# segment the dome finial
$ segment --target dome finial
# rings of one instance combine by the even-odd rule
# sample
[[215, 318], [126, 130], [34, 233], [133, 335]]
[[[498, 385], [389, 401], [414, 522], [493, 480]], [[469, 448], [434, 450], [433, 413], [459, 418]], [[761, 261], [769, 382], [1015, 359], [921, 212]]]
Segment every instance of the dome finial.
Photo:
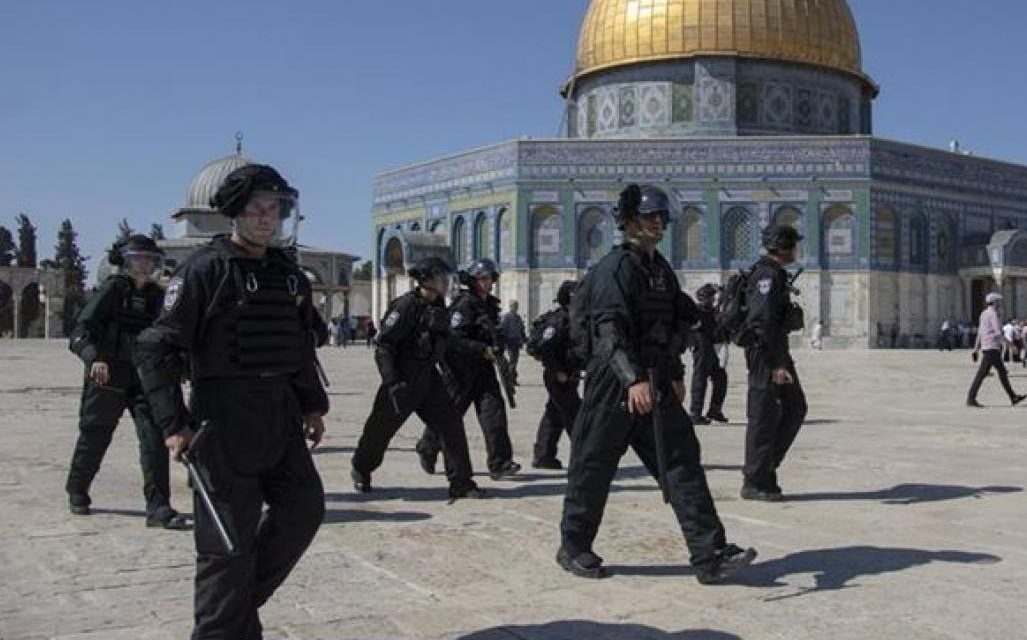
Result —
[[242, 155], [242, 142], [244, 137], [243, 132], [239, 131], [235, 133], [236, 147], [236, 155]]

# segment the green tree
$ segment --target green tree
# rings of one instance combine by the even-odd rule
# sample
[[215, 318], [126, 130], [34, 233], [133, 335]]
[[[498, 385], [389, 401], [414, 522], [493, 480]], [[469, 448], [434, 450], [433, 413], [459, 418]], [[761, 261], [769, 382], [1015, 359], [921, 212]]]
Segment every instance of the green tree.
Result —
[[123, 218], [118, 224], [118, 231], [117, 240], [124, 240], [128, 238], [134, 234], [134, 230], [131, 226], [127, 220], [127, 218]]
[[77, 244], [77, 233], [74, 229], [70, 220], [65, 218], [61, 224], [58, 234], [54, 260], [49, 260], [42, 262], [45, 267], [63, 270], [64, 301], [61, 315], [63, 330], [66, 336], [71, 333], [78, 313], [84, 305], [86, 297], [85, 292], [87, 276], [86, 262], [87, 258], [82, 255]]
[[166, 238], [162, 225], [158, 223], [153, 223], [151, 226], [150, 236], [154, 241], [158, 241], [163, 240]]
[[371, 279], [373, 271], [373, 265], [372, 261], [368, 260], [361, 265], [355, 271], [354, 277], [358, 279]]
[[10, 230], [0, 224], [0, 267], [8, 267], [15, 263], [17, 247], [14, 241], [13, 236]]
[[35, 268], [37, 264], [36, 239], [36, 228], [31, 222], [26, 214], [22, 213], [17, 217], [18, 229], [18, 239], [17, 266]]

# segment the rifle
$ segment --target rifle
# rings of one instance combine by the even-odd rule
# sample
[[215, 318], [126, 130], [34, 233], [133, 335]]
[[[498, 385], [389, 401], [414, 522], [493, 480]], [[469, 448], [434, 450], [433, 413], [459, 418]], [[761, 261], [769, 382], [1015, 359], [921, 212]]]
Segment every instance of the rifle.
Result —
[[648, 379], [653, 400], [652, 417], [657, 465], [658, 482], [660, 486], [663, 500], [666, 505], [670, 502], [669, 493], [665, 435], [661, 405], [661, 392], [659, 391], [658, 380], [655, 368], [648, 368]]
[[205, 509], [213, 522], [227, 554], [233, 555], [237, 548], [216, 506], [211, 497], [211, 490], [191, 453], [205, 438], [210, 428], [209, 421], [204, 421], [194, 436], [187, 450], [181, 454], [180, 459], [186, 468], [192, 485], [200, 497]]
[[494, 363], [497, 371], [510, 408], [516, 408], [515, 394], [516, 390], [513, 380], [513, 376], [510, 364], [503, 351], [494, 350]]
[[803, 265], [795, 273], [788, 276], [787, 282], [787, 286], [789, 290], [792, 294], [797, 296], [802, 294], [801, 292], [795, 285], [796, 282], [804, 272], [805, 268]]

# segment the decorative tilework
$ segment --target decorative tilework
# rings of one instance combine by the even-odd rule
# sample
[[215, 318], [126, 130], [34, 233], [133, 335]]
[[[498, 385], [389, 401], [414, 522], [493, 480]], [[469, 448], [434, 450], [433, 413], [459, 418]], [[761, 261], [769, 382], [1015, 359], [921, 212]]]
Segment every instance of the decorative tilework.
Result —
[[640, 126], [648, 126], [669, 124], [670, 120], [669, 97], [669, 83], [639, 83], [640, 101]]
[[763, 88], [763, 122], [771, 126], [782, 127], [791, 125], [792, 107], [792, 90], [790, 86], [774, 83], [766, 83]]
[[844, 96], [840, 96], [838, 100], [838, 132], [842, 134], [848, 134], [852, 133], [851, 104], [850, 99]]
[[795, 95], [796, 96], [794, 114], [795, 112], [795, 125], [806, 130], [811, 127], [813, 123], [814, 113], [813, 103], [811, 93], [809, 89], [801, 88], [796, 90]]
[[678, 123], [691, 122], [694, 117], [694, 109], [693, 86], [689, 84], [675, 83], [673, 86], [673, 112], [672, 119], [674, 123]]
[[835, 93], [824, 91], [818, 91], [816, 95], [816, 129], [821, 132], [830, 134], [836, 132], [838, 127], [837, 120], [837, 102]]
[[623, 128], [628, 128], [637, 126], [638, 122], [638, 100], [636, 87], [629, 85], [620, 87], [619, 92], [619, 100], [620, 104], [619, 117], [619, 125]]
[[737, 115], [739, 123], [750, 124], [757, 124], [759, 120], [759, 86], [754, 83], [744, 83], [737, 86]]
[[586, 137], [591, 138], [596, 134], [597, 128], [597, 102], [595, 94], [589, 94], [586, 99]]
[[596, 100], [598, 104], [597, 133], [604, 133], [612, 131], [616, 129], [618, 125], [618, 103], [616, 89], [612, 87], [605, 87], [596, 91]]

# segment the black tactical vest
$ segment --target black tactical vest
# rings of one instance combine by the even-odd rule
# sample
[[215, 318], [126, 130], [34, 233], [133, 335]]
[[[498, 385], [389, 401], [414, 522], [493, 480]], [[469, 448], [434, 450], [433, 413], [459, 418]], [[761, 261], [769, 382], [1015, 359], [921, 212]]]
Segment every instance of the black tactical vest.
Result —
[[150, 326], [160, 313], [162, 294], [157, 285], [149, 283], [142, 288], [135, 288], [125, 276], [115, 276], [118, 280], [114, 285], [112, 293], [116, 296], [114, 315], [106, 327], [101, 351], [115, 354], [115, 358], [120, 361], [131, 361], [137, 336], [144, 329]]
[[675, 303], [677, 295], [675, 276], [662, 257], [657, 256], [651, 262], [633, 258], [632, 263], [639, 271], [643, 286], [639, 298], [639, 310], [638, 337], [643, 365], [648, 367], [660, 364], [672, 355], [670, 349], [672, 343], [676, 317]]
[[220, 300], [213, 301], [211, 314], [207, 319], [201, 343], [204, 347], [191, 354], [193, 374], [196, 378], [225, 377], [270, 377], [291, 375], [299, 371], [302, 365], [306, 338], [302, 327], [301, 306], [303, 301], [302, 274], [287, 264], [279, 262], [262, 263], [258, 260], [233, 258], [229, 260], [229, 275]]

